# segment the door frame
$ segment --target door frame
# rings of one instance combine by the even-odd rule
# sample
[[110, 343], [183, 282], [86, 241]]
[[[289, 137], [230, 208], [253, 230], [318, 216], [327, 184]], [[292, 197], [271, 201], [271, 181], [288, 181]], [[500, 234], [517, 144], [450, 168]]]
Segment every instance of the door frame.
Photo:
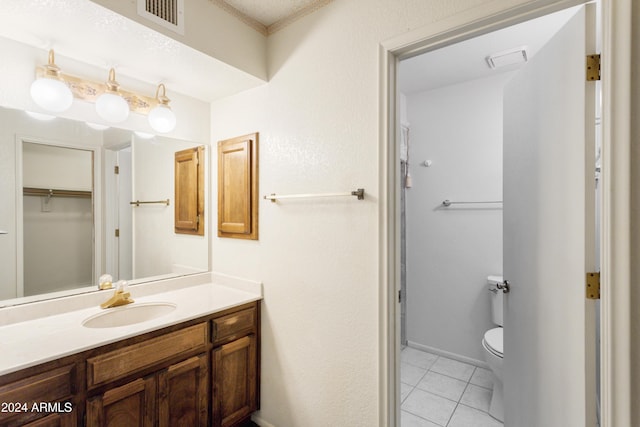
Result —
[[[103, 225], [102, 204], [102, 176], [98, 172], [102, 163], [102, 151], [100, 147], [90, 146], [84, 146], [78, 143], [46, 138], [29, 136], [18, 132], [15, 136], [15, 149], [16, 191], [15, 195], [16, 207], [16, 288], [19, 298], [24, 298], [24, 246], [23, 241], [24, 237], [23, 178], [23, 144], [27, 143], [44, 145], [92, 152], [93, 188], [92, 192], [93, 228], [92, 233], [93, 243], [92, 277], [93, 283], [97, 283], [103, 265], [102, 261], [103, 257], [102, 245], [103, 239], [102, 229]], [[69, 291], [61, 291], [60, 295], [65, 295]]]
[[[603, 78], [602, 135], [601, 268], [601, 426], [631, 425], [630, 300], [630, 198], [631, 190], [629, 162], [630, 150], [631, 36], [632, 0], [602, 0], [602, 6], [602, 74]], [[398, 301], [400, 286], [400, 226], [399, 97], [396, 85], [399, 61], [464, 40], [587, 2], [583, 0], [534, 0], [515, 7], [507, 0], [499, 0], [469, 10], [385, 41], [379, 45], [379, 169], [380, 173], [379, 236], [379, 272], [380, 282], [379, 305], [379, 366], [380, 370], [379, 411], [379, 425], [392, 427], [400, 424], [399, 358], [400, 354], [400, 305]]]

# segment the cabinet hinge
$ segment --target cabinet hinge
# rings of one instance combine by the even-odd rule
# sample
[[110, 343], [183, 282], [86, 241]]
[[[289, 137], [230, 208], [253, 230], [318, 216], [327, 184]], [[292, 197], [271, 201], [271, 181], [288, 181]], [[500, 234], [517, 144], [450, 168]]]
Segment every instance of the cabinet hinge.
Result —
[[600, 75], [601, 65], [601, 54], [596, 54], [592, 55], [587, 55], [586, 60], [586, 81], [596, 81], [601, 79], [601, 73]]
[[115, 229], [115, 237], [119, 237], [120, 231], [119, 229]]
[[402, 301], [402, 292], [400, 289], [398, 292], [398, 302], [401, 303]]
[[115, 175], [119, 174], [119, 166], [114, 166], [114, 174], [117, 174]]
[[600, 272], [591, 272], [586, 274], [586, 295], [587, 299], [600, 299]]

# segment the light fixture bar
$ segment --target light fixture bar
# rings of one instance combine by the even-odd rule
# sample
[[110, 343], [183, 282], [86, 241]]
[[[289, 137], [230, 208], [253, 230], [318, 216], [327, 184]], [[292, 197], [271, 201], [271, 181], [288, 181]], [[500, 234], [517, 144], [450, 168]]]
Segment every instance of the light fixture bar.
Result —
[[[59, 73], [59, 78], [67, 84], [75, 98], [91, 103], [95, 103], [98, 97], [108, 89], [106, 83], [88, 80], [62, 73]], [[129, 105], [131, 111], [141, 114], [146, 115], [155, 107], [159, 104], [158, 100], [153, 98], [142, 95], [121, 89], [119, 89], [119, 93]], [[46, 66], [38, 66], [36, 69], [36, 77], [42, 77], [46, 75], [47, 71]]]

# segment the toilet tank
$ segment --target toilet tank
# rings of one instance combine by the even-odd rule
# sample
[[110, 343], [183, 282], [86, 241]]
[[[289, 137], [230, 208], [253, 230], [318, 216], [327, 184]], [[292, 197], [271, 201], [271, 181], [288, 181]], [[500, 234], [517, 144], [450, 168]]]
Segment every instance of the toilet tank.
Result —
[[496, 275], [491, 275], [487, 277], [487, 285], [490, 292], [492, 322], [499, 326], [503, 326], [503, 302], [504, 294], [501, 290], [497, 289], [497, 283], [503, 283], [503, 277]]

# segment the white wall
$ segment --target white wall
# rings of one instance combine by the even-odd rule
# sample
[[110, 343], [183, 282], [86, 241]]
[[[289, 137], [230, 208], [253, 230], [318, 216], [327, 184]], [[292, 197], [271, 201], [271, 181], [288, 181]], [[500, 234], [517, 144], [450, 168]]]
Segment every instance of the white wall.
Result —
[[266, 51], [266, 37], [244, 24], [237, 18], [218, 7], [212, 2], [208, 0], [184, 0], [185, 35], [181, 35], [162, 26], [141, 17], [137, 15], [137, 1], [105, 0], [91, 0], [97, 3], [150, 28], [241, 70], [262, 79], [266, 78], [267, 72], [265, 63]]
[[24, 296], [28, 296], [89, 286], [93, 283], [94, 260], [93, 235], [94, 227], [92, 198], [77, 198], [55, 197], [49, 201], [48, 211], [42, 211], [42, 196], [24, 196], [23, 203], [24, 232], [23, 236], [24, 254]]
[[256, 131], [260, 131], [260, 195], [344, 191], [365, 187], [366, 201], [351, 199], [326, 199], [271, 202], [260, 200], [260, 241], [212, 238], [213, 269], [222, 273], [258, 279], [264, 283], [261, 404], [260, 419], [276, 426], [374, 426], [379, 424], [379, 293], [378, 234], [379, 132], [378, 51], [381, 41], [485, 2], [475, 1], [351, 0], [334, 2], [269, 37], [270, 84], [212, 104], [212, 141], [216, 141]]
[[[481, 342], [484, 332], [493, 326], [490, 315], [490, 301], [485, 279], [489, 274], [502, 274], [502, 205], [489, 204], [440, 206], [443, 200], [462, 201], [502, 201], [502, 90], [506, 77], [502, 76], [476, 80], [407, 96], [408, 119], [411, 124], [410, 137], [410, 164], [413, 186], [407, 192], [407, 338], [410, 344], [417, 344], [479, 361], [484, 360]], [[420, 165], [425, 159], [433, 162], [429, 168]]]
[[175, 152], [196, 146], [193, 142], [173, 140], [171, 142], [152, 139], [147, 140], [134, 137], [132, 147], [132, 162], [133, 166], [132, 189], [133, 200], [152, 201], [170, 199], [170, 205], [157, 204], [143, 205], [131, 208], [133, 213], [133, 267], [134, 279], [172, 273], [177, 266], [189, 267], [194, 270], [207, 271], [209, 267], [208, 248], [208, 224], [204, 236], [193, 236], [174, 233], [174, 209], [175, 205], [174, 188], [174, 172]]

